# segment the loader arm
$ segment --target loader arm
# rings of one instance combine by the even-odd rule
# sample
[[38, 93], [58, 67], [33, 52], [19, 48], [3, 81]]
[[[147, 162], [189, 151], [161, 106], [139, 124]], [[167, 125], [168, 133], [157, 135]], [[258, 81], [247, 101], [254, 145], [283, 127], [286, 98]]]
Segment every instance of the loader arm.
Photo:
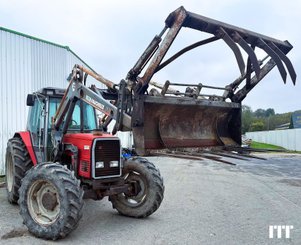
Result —
[[95, 73], [79, 65], [75, 65], [72, 71], [70, 79], [69, 84], [66, 90], [58, 108], [55, 115], [52, 120], [52, 142], [57, 154], [60, 150], [61, 145], [63, 136], [66, 134], [69, 125], [72, 119], [72, 116], [76, 102], [79, 100], [83, 101], [90, 105], [97, 110], [101, 112], [106, 116], [116, 120], [119, 125], [120, 123], [123, 127], [123, 130], [130, 130], [131, 126], [131, 118], [128, 114], [124, 113], [117, 108], [114, 104], [110, 103], [110, 101], [105, 99], [96, 89], [90, 88], [83, 84], [83, 73], [89, 74], [109, 87], [113, 88], [114, 84], [110, 81]]

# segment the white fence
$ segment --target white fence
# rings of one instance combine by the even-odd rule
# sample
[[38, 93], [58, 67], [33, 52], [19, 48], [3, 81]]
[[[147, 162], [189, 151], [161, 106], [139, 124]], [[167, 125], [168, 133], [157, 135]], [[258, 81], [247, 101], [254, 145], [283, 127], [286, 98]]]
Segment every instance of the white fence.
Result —
[[248, 138], [250, 138], [255, 141], [263, 143], [271, 144], [283, 147], [286, 149], [296, 151], [301, 151], [301, 128], [297, 128], [299, 129], [292, 129], [280, 130], [270, 131], [248, 132], [246, 134]]

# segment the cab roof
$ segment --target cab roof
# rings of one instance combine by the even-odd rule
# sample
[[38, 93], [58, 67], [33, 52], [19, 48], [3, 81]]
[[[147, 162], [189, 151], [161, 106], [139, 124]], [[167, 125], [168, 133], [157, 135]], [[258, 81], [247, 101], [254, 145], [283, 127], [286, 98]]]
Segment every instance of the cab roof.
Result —
[[60, 96], [60, 97], [64, 95], [65, 91], [65, 89], [52, 87], [46, 87], [44, 88], [43, 88], [37, 91], [37, 92], [46, 96]]

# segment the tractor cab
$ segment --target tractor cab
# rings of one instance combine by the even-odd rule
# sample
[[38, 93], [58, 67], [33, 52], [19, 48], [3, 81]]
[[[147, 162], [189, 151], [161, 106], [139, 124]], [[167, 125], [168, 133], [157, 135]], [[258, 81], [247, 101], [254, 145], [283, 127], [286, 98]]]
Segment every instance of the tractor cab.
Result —
[[[44, 88], [33, 94], [28, 94], [27, 101], [27, 106], [29, 106], [29, 112], [26, 130], [30, 132], [33, 147], [36, 154], [37, 160], [39, 162], [51, 161], [51, 155], [53, 148], [52, 139], [51, 141], [52, 120], [58, 108], [65, 91], [64, 89], [54, 88]], [[93, 107], [83, 101], [77, 101], [70, 121], [68, 127], [68, 133], [90, 133], [98, 128], [96, 111]]]

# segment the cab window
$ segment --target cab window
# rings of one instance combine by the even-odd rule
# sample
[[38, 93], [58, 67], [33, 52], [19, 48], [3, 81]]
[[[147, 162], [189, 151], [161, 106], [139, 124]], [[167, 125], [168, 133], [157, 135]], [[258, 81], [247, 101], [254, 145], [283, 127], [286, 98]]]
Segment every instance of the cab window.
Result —
[[40, 136], [40, 129], [43, 128], [44, 122], [42, 114], [44, 106], [44, 101], [40, 98], [37, 97], [33, 106], [30, 107], [29, 115], [27, 124], [27, 128], [30, 132], [32, 137], [33, 145], [36, 146], [42, 143]]
[[[82, 101], [77, 101], [73, 112], [71, 121], [69, 123], [68, 130], [73, 131], [79, 131], [83, 128], [83, 131], [90, 131], [96, 129], [97, 129], [96, 117], [94, 108], [88, 104]], [[51, 126], [51, 122], [59, 106], [61, 99], [59, 98], [50, 98], [49, 109], [49, 129]], [[82, 112], [82, 116], [81, 118], [81, 114]], [[82, 122], [81, 120], [82, 117]]]

